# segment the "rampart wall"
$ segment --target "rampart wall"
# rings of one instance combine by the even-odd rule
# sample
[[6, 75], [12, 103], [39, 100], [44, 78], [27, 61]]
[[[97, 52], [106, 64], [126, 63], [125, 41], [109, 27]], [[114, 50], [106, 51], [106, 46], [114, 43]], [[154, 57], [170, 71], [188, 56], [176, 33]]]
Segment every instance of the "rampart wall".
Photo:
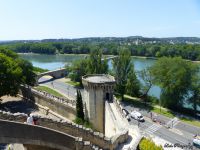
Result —
[[76, 115], [76, 111], [75, 107], [76, 103], [74, 100], [69, 100], [71, 99], [57, 97], [43, 91], [37, 90], [29, 87], [21, 86], [21, 90], [19, 94], [23, 96], [26, 100], [30, 100], [31, 102], [36, 103], [40, 105], [46, 106], [47, 107], [54, 112], [55, 112], [63, 116], [64, 117], [71, 119], [69, 120], [74, 120]]
[[[45, 118], [40, 116], [36, 116], [34, 117], [38, 118], [37, 123], [38, 126], [40, 126], [56, 130], [61, 132], [75, 137], [79, 137], [79, 147], [83, 147], [85, 150], [86, 148], [89, 149], [96, 148], [109, 149], [111, 150], [116, 149], [119, 144], [122, 143], [128, 139], [128, 131], [125, 130], [119, 134], [111, 138], [105, 137], [102, 133], [96, 132], [88, 128], [83, 127], [82, 125], [78, 125], [74, 123], [69, 122], [60, 120], [61, 121], [51, 119], [49, 118]], [[18, 122], [25, 122], [27, 117], [26, 114], [21, 113], [17, 113], [13, 114], [8, 112], [0, 111], [0, 119], [13, 121]]]

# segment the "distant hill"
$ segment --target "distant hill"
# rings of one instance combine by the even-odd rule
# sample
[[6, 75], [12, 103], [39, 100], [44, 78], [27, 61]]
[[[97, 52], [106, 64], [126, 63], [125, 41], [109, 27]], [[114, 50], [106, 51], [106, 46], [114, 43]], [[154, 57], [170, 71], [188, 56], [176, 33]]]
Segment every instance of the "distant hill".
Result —
[[34, 40], [23, 40], [5, 41], [0, 41], [1, 45], [3, 43], [27, 43], [34, 43], [51, 42], [68, 42], [72, 41], [77, 42], [92, 42], [96, 43], [107, 42], [127, 43], [145, 44], [146, 43], [161, 43], [180, 44], [200, 44], [200, 38], [196, 37], [177, 37], [159, 38], [154, 37], [148, 38], [150, 37], [134, 36], [131, 36], [127, 37], [92, 37], [84, 38], [66, 39], [52, 39]]

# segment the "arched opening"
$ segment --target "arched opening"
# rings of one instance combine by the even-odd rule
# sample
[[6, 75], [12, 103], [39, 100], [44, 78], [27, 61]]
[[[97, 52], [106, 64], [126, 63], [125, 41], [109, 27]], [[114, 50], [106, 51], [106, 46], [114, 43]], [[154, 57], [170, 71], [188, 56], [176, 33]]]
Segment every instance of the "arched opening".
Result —
[[38, 79], [38, 84], [41, 84], [53, 81], [55, 78], [54, 76], [49, 75], [45, 75], [41, 77]]

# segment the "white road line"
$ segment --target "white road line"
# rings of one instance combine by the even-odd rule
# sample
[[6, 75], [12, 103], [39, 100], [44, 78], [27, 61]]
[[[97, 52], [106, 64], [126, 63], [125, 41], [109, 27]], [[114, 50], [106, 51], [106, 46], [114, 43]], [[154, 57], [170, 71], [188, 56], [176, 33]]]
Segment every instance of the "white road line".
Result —
[[145, 130], [147, 133], [151, 134], [155, 132], [161, 128], [161, 126], [156, 124], [154, 124], [152, 125], [146, 129]]

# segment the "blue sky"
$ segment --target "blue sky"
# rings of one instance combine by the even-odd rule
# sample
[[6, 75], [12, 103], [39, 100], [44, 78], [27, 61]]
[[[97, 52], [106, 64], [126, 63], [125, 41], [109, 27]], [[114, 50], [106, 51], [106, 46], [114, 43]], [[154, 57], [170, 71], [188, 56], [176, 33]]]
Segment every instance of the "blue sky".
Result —
[[53, 38], [70, 38], [91, 37], [95, 37], [99, 36], [103, 37], [110, 36], [122, 37], [139, 35], [147, 37], [164, 37], [187, 36], [191, 36], [200, 37], [200, 0], [0, 0], [0, 40], [38, 39]]

